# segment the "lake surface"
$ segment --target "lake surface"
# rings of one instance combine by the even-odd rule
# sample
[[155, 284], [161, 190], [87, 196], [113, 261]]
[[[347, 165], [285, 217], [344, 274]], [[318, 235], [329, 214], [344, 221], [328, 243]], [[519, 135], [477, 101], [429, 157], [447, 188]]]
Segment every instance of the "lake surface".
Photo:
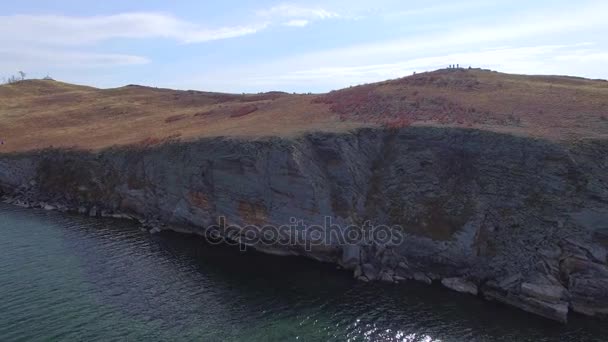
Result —
[[334, 267], [300, 258], [282, 258], [253, 253], [242, 253], [232, 247], [206, 245], [200, 238], [175, 234], [150, 235], [139, 230], [137, 224], [116, 220], [103, 220], [0, 205], [0, 341], [107, 341], [111, 340], [182, 341], [328, 341], [605, 341], [608, 337], [608, 324], [575, 316], [569, 325], [564, 326], [509, 308], [445, 290], [411, 283], [395, 285], [374, 283], [368, 284], [354, 281], [349, 274]]

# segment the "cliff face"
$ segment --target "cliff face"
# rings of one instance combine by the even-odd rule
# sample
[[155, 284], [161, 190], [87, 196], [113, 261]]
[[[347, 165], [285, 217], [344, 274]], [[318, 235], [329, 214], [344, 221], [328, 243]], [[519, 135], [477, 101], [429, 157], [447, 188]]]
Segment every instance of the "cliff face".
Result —
[[[94, 152], [49, 150], [0, 156], [0, 185], [8, 203], [76, 211], [87, 215], [137, 218], [155, 229], [169, 229], [203, 235], [222, 216], [227, 225], [281, 226], [302, 219], [306, 225], [325, 225], [328, 218], [343, 233], [351, 224], [362, 230], [368, 220], [372, 226], [387, 225], [402, 238], [395, 244], [367, 243], [347, 244], [336, 239], [310, 245], [311, 236], [292, 244], [256, 244], [252, 246], [268, 253], [302, 255], [342, 265], [362, 280], [441, 282], [446, 287], [515, 306], [552, 319], [566, 321], [569, 311], [599, 316], [608, 314], [608, 270], [606, 254], [608, 243], [608, 147], [607, 141], [582, 141], [569, 145], [470, 129], [409, 127], [401, 129], [361, 129], [353, 133], [316, 133], [297, 138], [268, 138], [249, 141], [213, 138], [187, 143], [169, 143], [149, 149], [118, 148]], [[243, 231], [227, 231], [223, 225], [216, 231], [232, 240], [246, 241]]]

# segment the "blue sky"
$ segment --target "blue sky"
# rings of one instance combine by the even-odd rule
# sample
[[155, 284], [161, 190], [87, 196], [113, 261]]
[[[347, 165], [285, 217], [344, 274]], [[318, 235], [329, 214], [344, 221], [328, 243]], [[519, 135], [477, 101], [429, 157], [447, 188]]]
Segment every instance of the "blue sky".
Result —
[[102, 87], [115, 87], [133, 83], [172, 88], [235, 92], [254, 92], [274, 90], [305, 92], [321, 92], [353, 85], [400, 77], [457, 63], [507, 72], [533, 74], [562, 74], [608, 79], [608, 0], [561, 1], [477, 0], [447, 1], [348, 0], [311, 1], [202, 1], [198, 0], [174, 1], [94, 1], [72, 0], [0, 2], [0, 76], [8, 76], [22, 70], [32, 77], [51, 76], [59, 80]]

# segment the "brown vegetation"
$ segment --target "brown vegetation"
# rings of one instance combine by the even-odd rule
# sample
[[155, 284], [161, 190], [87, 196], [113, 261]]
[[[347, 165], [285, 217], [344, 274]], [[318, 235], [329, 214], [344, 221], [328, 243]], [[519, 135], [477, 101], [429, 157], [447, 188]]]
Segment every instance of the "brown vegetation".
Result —
[[255, 105], [245, 105], [247, 106], [242, 106], [235, 109], [231, 111], [230, 117], [235, 118], [241, 117], [252, 113], [258, 110], [258, 107]]
[[567, 77], [547, 76], [531, 76], [511, 75], [479, 70], [450, 69], [426, 73], [400, 79], [335, 91], [317, 98], [314, 102], [329, 105], [331, 111], [339, 115], [342, 120], [378, 123], [384, 123], [392, 127], [398, 122], [436, 123], [471, 127], [478, 126], [498, 126], [508, 130], [519, 130], [523, 124], [531, 129], [538, 129], [546, 133], [560, 134], [578, 128], [591, 129], [581, 121], [591, 121], [593, 114], [600, 115], [608, 110], [608, 85], [604, 82]]
[[180, 115], [175, 115], [168, 117], [165, 119], [165, 123], [170, 123], [182, 120], [186, 118], [188, 116], [184, 114], [178, 114]]
[[374, 126], [393, 128], [421, 125], [470, 127], [553, 139], [590, 138], [605, 138], [608, 133], [608, 82], [571, 77], [510, 75], [482, 70], [446, 69], [383, 82], [358, 86], [319, 95], [294, 95], [278, 92], [242, 95], [152, 88], [132, 85], [113, 89], [99, 89], [47, 80], [28, 80], [0, 86], [0, 139], [6, 142], [0, 148], [4, 152], [56, 147], [101, 148], [113, 145], [132, 145], [149, 146], [177, 139], [184, 140], [210, 136], [253, 137], [260, 136], [292, 136], [311, 131], [347, 131], [357, 127]]

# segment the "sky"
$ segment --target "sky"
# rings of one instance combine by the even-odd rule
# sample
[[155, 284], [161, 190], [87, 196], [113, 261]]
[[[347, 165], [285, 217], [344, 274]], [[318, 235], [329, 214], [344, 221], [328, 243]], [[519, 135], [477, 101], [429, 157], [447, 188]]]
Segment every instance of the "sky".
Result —
[[512, 73], [568, 75], [608, 79], [608, 0], [565, 1], [561, 0], [431, 0], [423, 1], [389, 0], [362, 1], [358, 0], [292, 1], [207, 0], [143, 1], [110, 0], [100, 1], [72, 0], [22, 0], [0, 2], [0, 77], [7, 77], [24, 70], [28, 78], [41, 78], [48, 75], [57, 80], [106, 88], [134, 84], [162, 87], [239, 93], [278, 90], [293, 92], [323, 92], [359, 84], [396, 78], [457, 64]]

